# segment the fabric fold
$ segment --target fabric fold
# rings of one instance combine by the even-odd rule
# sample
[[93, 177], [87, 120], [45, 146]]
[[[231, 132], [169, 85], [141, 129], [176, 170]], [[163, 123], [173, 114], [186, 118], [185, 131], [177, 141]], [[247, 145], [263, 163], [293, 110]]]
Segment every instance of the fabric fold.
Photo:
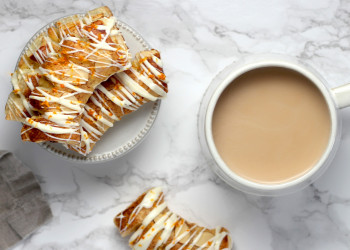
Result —
[[0, 250], [6, 249], [12, 246], [16, 243], [35, 231], [39, 227], [48, 221], [52, 216], [51, 210], [41, 191], [41, 189], [34, 175], [28, 167], [24, 165], [21, 161], [10, 152], [2, 150], [0, 150]]

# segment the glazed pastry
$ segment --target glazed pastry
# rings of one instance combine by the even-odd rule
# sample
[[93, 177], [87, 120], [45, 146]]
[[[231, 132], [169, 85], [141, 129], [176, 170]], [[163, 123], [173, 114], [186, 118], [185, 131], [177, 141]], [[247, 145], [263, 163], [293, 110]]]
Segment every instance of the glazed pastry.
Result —
[[114, 222], [119, 230], [120, 234], [124, 237], [132, 234], [129, 240], [129, 244], [132, 249], [148, 250], [159, 249], [172, 249], [176, 250], [185, 249], [210, 249], [214, 250], [225, 249], [231, 249], [232, 245], [229, 233], [225, 228], [219, 227], [212, 229], [205, 228], [189, 222], [171, 212], [164, 201], [163, 193], [161, 188], [153, 188], [142, 195], [126, 209], [114, 218]]
[[109, 128], [112, 127], [114, 122], [120, 120], [123, 116], [136, 110], [142, 105], [150, 101], [154, 101], [165, 96], [168, 90], [166, 76], [165, 78], [159, 51], [154, 50], [142, 51], [137, 53], [132, 63], [133, 65], [130, 69], [116, 74], [98, 86], [84, 108], [83, 115], [81, 122], [81, 141], [79, 145], [70, 145], [70, 148], [84, 155], [90, 153], [94, 145]]
[[116, 26], [116, 21], [108, 7], [103, 7], [87, 12], [84, 16], [76, 15], [61, 19], [43, 33], [38, 36], [29, 47], [28, 51], [21, 57], [17, 70], [12, 76], [12, 82], [14, 89], [9, 98], [6, 107], [6, 119], [19, 121], [24, 123], [21, 134], [23, 140], [36, 142], [49, 141], [75, 145], [80, 143], [80, 120], [85, 105], [97, 85], [106, 80], [115, 73], [128, 69], [131, 65], [129, 52], [122, 35]]

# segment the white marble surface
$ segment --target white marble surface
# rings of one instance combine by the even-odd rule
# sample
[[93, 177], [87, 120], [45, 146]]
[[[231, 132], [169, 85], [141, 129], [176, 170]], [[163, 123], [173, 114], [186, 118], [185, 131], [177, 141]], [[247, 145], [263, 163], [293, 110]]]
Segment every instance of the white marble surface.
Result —
[[337, 250], [350, 249], [350, 130], [350, 110], [343, 110], [343, 128], [342, 143], [331, 168], [313, 185], [295, 194], [278, 198], [256, 197], [233, 190], [216, 177], [203, 160], [197, 136], [197, 113], [202, 95], [212, 79], [223, 67], [247, 54], [274, 52], [292, 55], [301, 58], [319, 70], [333, 87], [350, 81], [350, 2], [346, 0], [207, 0], [131, 1], [125, 0], [97, 1], [91, 0], [29, 1], [0, 0], [0, 53], [1, 57], [0, 80], [0, 108], [4, 107], [8, 93], [11, 91], [10, 76], [20, 52], [28, 39], [47, 22], [64, 15], [81, 12], [106, 4], [113, 10], [118, 17], [142, 33], [146, 40], [162, 52], [167, 74], [171, 82], [169, 96], [162, 104], [160, 114], [150, 135], [136, 150], [121, 159], [97, 165], [81, 165], [63, 160], [45, 151], [35, 144], [21, 142], [19, 136], [20, 124], [4, 120], [3, 108], [1, 112], [0, 148], [11, 150], [30, 166], [39, 179], [54, 214], [54, 219], [13, 249], [128, 249], [127, 241], [119, 236], [112, 222], [113, 216], [147, 188], [156, 185], [165, 185], [168, 189], [168, 200], [172, 209], [186, 218], [209, 226], [224, 225], [231, 231], [236, 249], [241, 250], [285, 250], [304, 249]]

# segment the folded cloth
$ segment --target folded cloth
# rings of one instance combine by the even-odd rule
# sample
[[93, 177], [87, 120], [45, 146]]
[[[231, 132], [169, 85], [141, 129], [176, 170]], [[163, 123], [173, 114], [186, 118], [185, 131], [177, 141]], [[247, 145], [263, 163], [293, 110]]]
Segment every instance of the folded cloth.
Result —
[[7, 249], [33, 232], [40, 226], [48, 221], [52, 216], [51, 210], [48, 204], [42, 194], [41, 189], [35, 177], [28, 167], [24, 165], [21, 161], [8, 151], [0, 150], [0, 250]]

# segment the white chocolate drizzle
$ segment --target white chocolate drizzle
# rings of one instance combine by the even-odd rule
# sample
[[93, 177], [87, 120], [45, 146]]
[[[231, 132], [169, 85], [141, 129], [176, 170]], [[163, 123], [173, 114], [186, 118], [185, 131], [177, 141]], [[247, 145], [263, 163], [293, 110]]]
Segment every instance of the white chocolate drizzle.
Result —
[[[57, 33], [55, 27], [50, 30], [58, 37], [58, 42], [51, 40], [48, 31], [43, 32], [39, 40], [30, 44], [29, 49], [30, 53], [22, 57], [26, 69], [19, 68], [12, 76], [12, 82], [15, 94], [19, 95], [23, 108], [13, 100], [9, 100], [10, 109], [13, 115], [22, 117], [30, 128], [21, 133], [27, 133], [32, 127], [40, 130], [55, 141], [70, 143], [74, 134], [82, 137], [80, 143], [88, 147], [96, 141], [91, 136], [97, 140], [102, 134], [99, 130], [106, 126], [113, 126], [112, 122], [104, 117], [96, 115], [92, 118], [97, 120], [97, 129], [85, 122], [79, 123], [79, 118], [82, 114], [87, 115], [83, 108], [84, 104], [75, 97], [81, 94], [91, 95], [94, 91], [87, 84], [92, 77], [104, 79], [109, 78], [100, 71], [104, 68], [116, 67], [116, 71], [128, 69], [131, 65], [129, 52], [125, 44], [117, 42], [121, 38], [112, 38], [121, 34], [116, 27], [116, 20], [114, 16], [100, 18], [94, 21], [88, 12], [84, 17], [77, 15], [69, 19], [74, 26], [69, 28], [65, 21], [56, 23]], [[43, 88], [38, 84], [41, 77], [43, 77], [53, 84], [55, 88]], [[101, 105], [101, 111], [113, 120], [120, 119]], [[59, 67], [46, 67], [51, 64], [63, 58], [67, 60], [62, 64], [58, 63]], [[40, 109], [31, 105], [31, 100], [41, 103]], [[29, 63], [28, 58], [35, 60], [38, 64]], [[70, 139], [62, 139], [58, 134], [63, 134]], [[90, 63], [84, 65], [84, 61], [95, 63], [91, 68]], [[64, 55], [58, 48], [60, 47], [65, 49]], [[31, 95], [24, 95], [28, 88]], [[36, 111], [40, 111], [40, 115], [35, 117]], [[20, 85], [19, 81], [24, 82], [26, 86]], [[83, 63], [73, 63], [75, 59]], [[96, 97], [93, 102], [98, 104]], [[84, 129], [92, 132], [88, 134]], [[111, 52], [116, 55], [112, 57]], [[84, 59], [80, 60], [82, 54]], [[96, 21], [98, 24], [92, 23]], [[45, 119], [37, 119], [41, 117]]]
[[26, 124], [34, 128], [36, 128], [44, 132], [54, 134], [70, 134], [77, 133], [76, 129], [71, 128], [67, 127], [69, 128], [56, 127], [48, 124], [45, 124], [38, 122], [35, 121], [30, 118], [26, 118]]
[[[167, 81], [163, 72], [153, 66], [148, 60], [152, 61], [161, 68], [162, 63], [160, 58], [152, 54], [156, 51], [151, 52], [145, 57], [141, 57], [140, 64], [143, 68], [137, 69], [133, 67], [126, 71], [117, 73], [113, 76], [109, 78], [108, 82], [103, 83], [97, 86], [93, 94], [84, 109], [83, 116], [85, 122], [82, 126], [84, 132], [84, 138], [82, 135], [82, 143], [73, 148], [80, 153], [85, 155], [91, 152], [94, 141], [88, 141], [89, 147], [89, 151], [85, 145], [85, 139], [90, 137], [93, 133], [97, 142], [96, 136], [102, 135], [108, 128], [113, 126], [113, 122], [120, 120], [120, 117], [113, 113], [112, 110], [106, 102], [108, 100], [120, 108], [121, 111], [124, 115], [124, 110], [128, 110], [135, 111], [148, 100], [153, 101], [165, 97], [167, 93], [167, 89], [166, 85]], [[100, 112], [97, 112], [92, 108], [93, 104], [98, 107]], [[87, 121], [93, 122], [93, 126], [88, 124]], [[96, 130], [100, 130], [100, 134], [96, 133]], [[98, 125], [102, 122], [105, 126]], [[142, 51], [138, 55], [142, 56]]]
[[[119, 222], [119, 228], [121, 233], [125, 232], [134, 220], [143, 209], [151, 209], [147, 215], [146, 215], [141, 224], [129, 239], [129, 243], [132, 249], [143, 250], [149, 249], [152, 243], [155, 242], [154, 250], [160, 247], [166, 250], [170, 250], [180, 242], [182, 247], [176, 248], [180, 250], [187, 249], [201, 249], [222, 250], [221, 246], [224, 239], [228, 237], [229, 248], [224, 248], [228, 250], [231, 248], [231, 240], [227, 231], [218, 226], [216, 229], [211, 238], [202, 238], [203, 236], [209, 229], [197, 226], [195, 224], [188, 228], [186, 222], [180, 217], [168, 210], [166, 204], [163, 200], [162, 193], [162, 189], [158, 187], [152, 189], [147, 192], [140, 203], [132, 211], [124, 228], [122, 228], [122, 221], [125, 217], [121, 212], [116, 218]], [[172, 235], [171, 242], [168, 241]], [[206, 236], [208, 237], [208, 232]]]

